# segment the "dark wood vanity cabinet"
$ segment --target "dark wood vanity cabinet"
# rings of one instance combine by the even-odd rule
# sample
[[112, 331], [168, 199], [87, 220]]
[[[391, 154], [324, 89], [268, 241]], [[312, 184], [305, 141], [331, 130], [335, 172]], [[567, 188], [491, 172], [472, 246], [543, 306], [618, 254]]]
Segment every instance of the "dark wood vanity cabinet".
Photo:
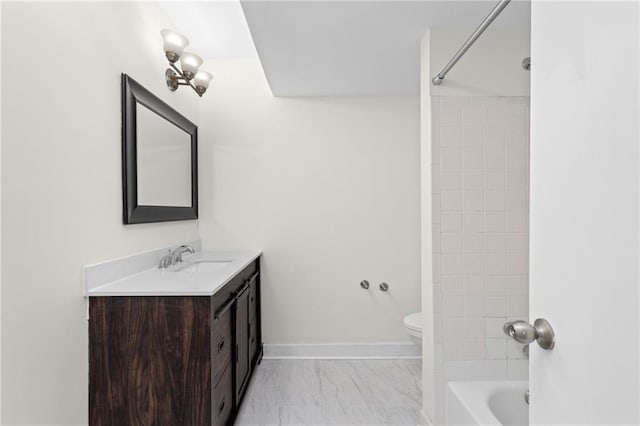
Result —
[[260, 316], [260, 284], [259, 261], [255, 260], [212, 296], [111, 296], [91, 297], [89, 304], [89, 425], [210, 425], [221, 426], [233, 423], [251, 376], [262, 355]]

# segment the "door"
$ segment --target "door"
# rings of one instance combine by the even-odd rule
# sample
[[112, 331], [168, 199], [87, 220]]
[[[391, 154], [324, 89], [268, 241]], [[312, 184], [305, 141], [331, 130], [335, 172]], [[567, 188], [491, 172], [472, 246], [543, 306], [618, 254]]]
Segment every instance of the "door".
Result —
[[238, 402], [246, 384], [249, 371], [249, 288], [247, 284], [237, 297], [236, 306], [236, 360], [236, 393]]
[[532, 7], [531, 143], [530, 300], [531, 321], [541, 317], [547, 319], [555, 330], [556, 344], [552, 350], [545, 351], [533, 343], [530, 352], [530, 424], [639, 424], [639, 272], [639, 131], [638, 4], [634, 2], [547, 2], [534, 0]]

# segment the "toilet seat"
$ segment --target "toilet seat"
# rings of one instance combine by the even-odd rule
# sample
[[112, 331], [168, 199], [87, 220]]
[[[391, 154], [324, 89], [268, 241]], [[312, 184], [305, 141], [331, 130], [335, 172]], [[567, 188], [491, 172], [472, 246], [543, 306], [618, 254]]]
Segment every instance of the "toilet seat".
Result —
[[422, 318], [422, 312], [414, 313], [408, 315], [404, 317], [404, 323], [406, 328], [410, 331], [421, 334], [423, 325]]

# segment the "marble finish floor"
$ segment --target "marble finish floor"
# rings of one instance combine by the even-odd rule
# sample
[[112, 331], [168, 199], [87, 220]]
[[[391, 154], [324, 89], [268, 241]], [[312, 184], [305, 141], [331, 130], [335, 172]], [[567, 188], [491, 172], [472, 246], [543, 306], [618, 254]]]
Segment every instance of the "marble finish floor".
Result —
[[263, 360], [257, 369], [250, 383], [235, 424], [241, 426], [268, 425], [372, 425], [419, 425], [422, 394], [420, 389], [421, 373], [421, 360]]

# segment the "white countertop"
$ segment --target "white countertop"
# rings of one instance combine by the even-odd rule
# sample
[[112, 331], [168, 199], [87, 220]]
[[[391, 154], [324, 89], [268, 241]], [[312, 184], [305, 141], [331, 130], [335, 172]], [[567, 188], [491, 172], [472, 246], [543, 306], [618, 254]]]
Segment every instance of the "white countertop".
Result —
[[[86, 296], [210, 296], [227, 283], [247, 266], [261, 255], [261, 251], [251, 250], [235, 251], [197, 252], [192, 255], [184, 255], [184, 262], [169, 269], [158, 269], [157, 266], [88, 290]], [[189, 271], [191, 266], [201, 262], [225, 262], [216, 269], [211, 271]]]

